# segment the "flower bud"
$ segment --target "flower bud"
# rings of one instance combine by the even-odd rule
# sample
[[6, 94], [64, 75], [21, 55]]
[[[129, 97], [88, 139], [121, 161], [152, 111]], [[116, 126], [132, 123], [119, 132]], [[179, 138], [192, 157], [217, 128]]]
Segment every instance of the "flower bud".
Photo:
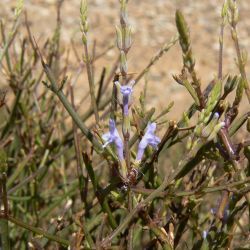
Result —
[[85, 32], [82, 32], [82, 40], [83, 44], [85, 44], [86, 46], [87, 42], [87, 36]]
[[131, 27], [127, 27], [125, 28], [125, 32], [124, 36], [125, 34], [125, 38], [124, 40], [125, 42], [124, 47], [126, 51], [127, 49], [127, 52], [130, 48], [132, 43], [131, 32]]
[[193, 139], [190, 137], [188, 137], [187, 144], [186, 143], [186, 148], [187, 150], [191, 150], [192, 146]]
[[120, 18], [120, 22], [122, 27], [124, 27], [128, 24], [128, 20], [127, 7], [127, 1], [125, 0], [121, 0], [121, 5]]
[[241, 51], [241, 57], [243, 66], [244, 65], [246, 65], [248, 57], [248, 54], [246, 50], [242, 50], [244, 51]]
[[127, 72], [128, 69], [126, 56], [123, 50], [121, 50], [120, 59], [120, 70], [122, 74], [124, 73], [128, 73]]
[[202, 126], [201, 125], [197, 125], [194, 130], [194, 132], [195, 136], [200, 137], [202, 133]]
[[226, 18], [228, 10], [228, 5], [226, 1], [225, 1], [222, 7], [221, 14], [222, 19], [223, 17], [223, 23], [225, 18]]
[[206, 138], [208, 138], [211, 134], [216, 126], [217, 123], [219, 118], [219, 114], [216, 112], [213, 117], [209, 123], [206, 127], [202, 129], [201, 137]]
[[218, 135], [217, 134], [221, 128], [225, 127], [225, 122], [221, 122], [217, 124], [214, 128], [212, 132], [208, 138], [207, 141], [212, 141], [210, 140], [216, 139], [214, 138]]
[[239, 81], [239, 77], [238, 76], [234, 76], [233, 78], [230, 76], [229, 75], [224, 86], [224, 92], [228, 94], [229, 93], [233, 91], [237, 85], [238, 81]]
[[241, 77], [241, 79], [238, 84], [236, 91], [236, 94], [235, 99], [233, 105], [235, 106], [239, 105], [242, 99], [244, 88], [245, 82]]
[[122, 42], [122, 34], [121, 30], [117, 25], [116, 27], [116, 40], [117, 46], [119, 50], [122, 50], [123, 45]]
[[87, 2], [86, 0], [82, 0], [81, 3], [80, 10], [80, 14], [81, 22], [82, 26], [84, 26], [87, 20]]
[[23, 2], [25, 1], [21, 0], [18, 0], [17, 3], [17, 5], [15, 9], [15, 18], [18, 18], [20, 15], [23, 9]]
[[146, 133], [144, 135], [142, 139], [139, 144], [138, 149], [137, 155], [136, 157], [136, 161], [139, 162], [141, 161], [145, 150], [148, 145], [152, 146], [153, 148], [157, 149], [157, 147], [160, 142], [160, 138], [159, 138], [154, 134], [156, 129], [156, 123], [149, 123], [147, 127]]

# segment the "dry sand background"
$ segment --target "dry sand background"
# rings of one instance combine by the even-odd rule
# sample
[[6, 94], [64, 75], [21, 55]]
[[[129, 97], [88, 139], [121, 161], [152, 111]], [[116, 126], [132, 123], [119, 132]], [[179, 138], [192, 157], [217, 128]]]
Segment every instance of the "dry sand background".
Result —
[[[128, 9], [130, 22], [133, 27], [133, 46], [128, 56], [129, 60], [129, 71], [138, 72], [146, 65], [148, 61], [157, 50], [176, 33], [174, 16], [177, 8], [182, 10], [190, 27], [194, 54], [196, 58], [196, 63], [198, 74], [201, 79], [203, 89], [217, 72], [218, 44], [218, 39], [220, 20], [220, 11], [223, 0], [130, 0]], [[185, 110], [185, 104], [190, 103], [191, 99], [184, 89], [172, 80], [172, 74], [180, 72], [182, 59], [178, 43], [169, 53], [164, 56], [150, 72], [149, 77], [149, 90], [148, 99], [151, 105], [161, 109], [165, 107], [170, 101], [175, 100], [175, 106], [171, 114], [171, 118], [177, 118], [181, 111]], [[115, 24], [119, 23], [119, 0], [89, 0], [89, 13], [90, 33], [92, 41], [95, 37], [97, 41], [97, 51], [101, 51], [115, 41]], [[27, 12], [32, 25], [31, 28], [35, 37], [40, 37], [45, 40], [48, 36], [52, 35], [56, 22], [56, 0], [24, 0]], [[80, 0], [65, 0], [62, 9], [62, 44], [64, 48], [70, 47], [70, 40], [73, 36], [74, 42], [78, 45], [79, 54], [82, 54], [82, 48], [79, 30], [79, 10]], [[250, 5], [249, 0], [240, 1], [240, 14], [239, 33], [241, 44], [249, 53], [250, 42]], [[224, 73], [229, 73], [236, 72], [235, 62], [234, 64], [235, 52], [230, 37], [230, 30], [228, 26], [225, 32]], [[12, 19], [12, 11], [16, 1], [12, 0], [0, 0], [0, 17], [7, 22]], [[115, 59], [118, 52], [115, 48], [106, 56], [97, 63], [96, 72], [98, 77], [104, 63], [111, 66]], [[76, 84], [79, 90], [77, 93], [80, 97], [88, 86], [86, 81], [80, 81]], [[75, 60], [70, 60], [72, 70], [76, 69]], [[136, 93], [142, 89], [143, 81], [136, 88]], [[19, 37], [26, 35], [20, 32]]]

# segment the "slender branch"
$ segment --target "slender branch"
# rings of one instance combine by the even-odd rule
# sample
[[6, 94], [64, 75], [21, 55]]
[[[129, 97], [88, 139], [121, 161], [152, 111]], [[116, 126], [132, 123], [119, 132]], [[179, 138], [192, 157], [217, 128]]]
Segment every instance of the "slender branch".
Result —
[[[198, 188], [194, 190], [188, 191], [176, 191], [172, 192], [168, 190], [163, 192], [159, 193], [159, 197], [163, 198], [167, 197], [171, 199], [177, 197], [184, 197], [196, 195], [198, 196], [203, 194], [207, 194], [222, 191], [228, 191], [238, 193], [242, 192], [240, 191], [242, 190], [238, 189], [233, 190], [232, 188], [233, 188], [244, 185], [245, 184], [250, 183], [250, 177], [248, 177], [244, 180], [238, 181], [225, 184], [224, 185], [207, 187], [202, 188]], [[132, 187], [131, 189], [133, 192], [142, 194], [146, 195], [150, 195], [154, 190], [152, 189], [148, 189], [136, 187]]]
[[91, 102], [94, 112], [96, 123], [99, 124], [99, 118], [98, 109], [96, 101], [95, 92], [95, 88], [92, 71], [92, 63], [89, 55], [87, 43], [85, 45], [84, 43], [85, 56], [85, 60], [86, 64], [87, 72], [88, 79], [90, 92]]
[[87, 18], [88, 12], [88, 8], [87, 1], [81, 1], [80, 14], [81, 20], [81, 24], [82, 40], [84, 47], [84, 51], [85, 55], [84, 60], [86, 64], [87, 74], [89, 86], [90, 95], [91, 99], [91, 104], [93, 108], [94, 112], [95, 118], [97, 125], [99, 124], [99, 117], [97, 104], [95, 94], [94, 76], [93, 73], [93, 61], [89, 54], [88, 41], [88, 33], [89, 27]]
[[125, 229], [137, 213], [144, 207], [154, 199], [159, 196], [159, 192], [160, 193], [167, 187], [169, 183], [167, 178], [165, 178], [161, 185], [154, 191], [144, 200], [137, 205], [123, 220], [119, 226], [107, 237], [103, 240], [102, 245], [102, 246], [106, 246], [108, 244]]
[[65, 108], [71, 116], [74, 121], [80, 129], [82, 132], [93, 145], [96, 151], [99, 152], [103, 152], [103, 150], [102, 146], [98, 140], [96, 139], [92, 133], [85, 125], [82, 121], [78, 114], [76, 113], [74, 109], [70, 104], [66, 97], [62, 91], [62, 86], [58, 88], [58, 84], [57, 84], [53, 74], [50, 69], [48, 65], [46, 64], [42, 58], [41, 53], [40, 55], [42, 65], [51, 85], [49, 88], [56, 94], [64, 106]]
[[[8, 200], [6, 186], [6, 174], [4, 173], [0, 173], [0, 214], [2, 206], [4, 209], [3, 212], [3, 217], [0, 216], [0, 232], [3, 250], [10, 250], [9, 231], [9, 227], [7, 218], [8, 216]], [[3, 201], [3, 207], [2, 205], [2, 200]]]
[[160, 58], [174, 46], [179, 39], [178, 34], [176, 34], [171, 38], [169, 42], [165, 43], [161, 49], [152, 57], [150, 61], [147, 65], [139, 74], [136, 78], [135, 81], [135, 86], [141, 79], [150, 69]]
[[15, 224], [16, 225], [28, 230], [38, 235], [42, 235], [44, 237], [48, 239], [56, 242], [64, 246], [69, 246], [70, 244], [71, 243], [67, 240], [61, 238], [55, 235], [50, 235], [52, 234], [47, 233], [47, 231], [41, 229], [36, 227], [34, 227], [20, 220], [9, 215], [8, 214], [7, 220]]
[[225, 25], [223, 21], [222, 21], [220, 29], [219, 44], [219, 48], [218, 65], [218, 79], [222, 79], [223, 62], [223, 49], [224, 33], [224, 29]]
[[229, 23], [231, 26], [231, 36], [234, 43], [235, 48], [237, 56], [239, 70], [243, 80], [244, 80], [244, 84], [245, 90], [248, 100], [249, 104], [250, 102], [250, 90], [248, 81], [245, 69], [247, 58], [246, 54], [243, 54], [240, 48], [238, 35], [237, 31], [238, 15], [238, 11], [237, 2], [235, 1], [231, 1], [229, 5]]
[[[81, 153], [80, 148], [79, 138], [77, 132], [77, 128], [73, 120], [74, 139], [74, 144], [76, 156], [77, 166], [77, 173], [79, 184], [79, 189], [82, 202], [84, 202], [84, 178], [83, 174], [82, 167], [83, 162]], [[73, 88], [74, 87], [70, 86], [70, 90], [72, 107], [75, 109], [74, 96]]]

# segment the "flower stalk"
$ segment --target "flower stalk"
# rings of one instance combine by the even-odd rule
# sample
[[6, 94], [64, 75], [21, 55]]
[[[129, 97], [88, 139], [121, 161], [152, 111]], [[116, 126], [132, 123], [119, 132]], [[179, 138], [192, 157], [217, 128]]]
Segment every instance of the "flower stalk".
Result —
[[93, 107], [95, 118], [97, 125], [99, 124], [99, 118], [98, 109], [96, 101], [95, 92], [95, 87], [93, 75], [93, 69], [92, 60], [89, 54], [88, 41], [88, 37], [87, 35], [89, 28], [87, 17], [88, 10], [87, 1], [88, 0], [82, 0], [81, 3], [80, 11], [81, 17], [81, 23], [82, 41], [84, 46], [84, 50], [85, 54], [84, 60], [86, 64], [87, 73], [91, 100], [91, 104]]
[[231, 36], [234, 43], [235, 48], [237, 56], [237, 62], [240, 73], [244, 82], [244, 86], [246, 95], [247, 95], [248, 101], [250, 104], [250, 89], [246, 73], [245, 66], [247, 62], [247, 56], [246, 52], [241, 51], [239, 43], [239, 40], [237, 30], [237, 25], [239, 18], [239, 13], [237, 3], [235, 0], [229, 0], [227, 1], [228, 7], [227, 17], [228, 15], [228, 21], [231, 27]]
[[[10, 250], [9, 231], [9, 224], [7, 219], [8, 215], [8, 202], [6, 186], [6, 173], [4, 172], [2, 172], [2, 166], [0, 166], [1, 167], [0, 172], [0, 216], [3, 212], [3, 216], [1, 217], [0, 218], [0, 231], [1, 239], [3, 250]], [[3, 211], [1, 210], [3, 207]]]
[[119, 84], [119, 82], [115, 82], [122, 95], [122, 101], [123, 127], [124, 149], [125, 158], [127, 169], [128, 173], [130, 169], [130, 153], [129, 149], [130, 129], [129, 105], [130, 97], [132, 93], [132, 86], [129, 86], [127, 82], [128, 67], [127, 62], [127, 54], [130, 48], [132, 43], [131, 34], [131, 27], [128, 22], [128, 18], [127, 7], [128, 0], [120, 0], [120, 27], [116, 27], [117, 42], [117, 46], [120, 51], [120, 71], [122, 78], [122, 85]]
[[179, 34], [179, 42], [182, 49], [183, 55], [183, 63], [185, 68], [187, 69], [191, 76], [192, 80], [192, 84], [196, 92], [199, 99], [199, 107], [200, 109], [204, 108], [205, 104], [204, 97], [201, 90], [200, 81], [197, 76], [197, 74], [195, 70], [195, 61], [192, 50], [191, 45], [189, 29], [187, 24], [182, 14], [178, 9], [176, 12], [176, 24]]
[[122, 139], [121, 139], [117, 129], [116, 126], [115, 121], [112, 119], [110, 119], [109, 122], [109, 132], [103, 135], [102, 138], [105, 142], [103, 146], [103, 148], [107, 147], [110, 144], [114, 144], [116, 148], [116, 150], [119, 160], [121, 167], [121, 171], [120, 173], [122, 178], [125, 180], [127, 175], [126, 166], [124, 158], [124, 145]]

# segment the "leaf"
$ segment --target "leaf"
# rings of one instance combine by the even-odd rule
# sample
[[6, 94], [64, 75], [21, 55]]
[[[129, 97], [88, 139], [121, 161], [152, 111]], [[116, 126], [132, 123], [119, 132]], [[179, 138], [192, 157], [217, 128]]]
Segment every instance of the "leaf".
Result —
[[219, 100], [221, 93], [222, 88], [222, 84], [220, 80], [217, 80], [215, 84], [208, 97], [208, 99], [206, 105], [205, 112], [205, 116], [206, 116], [211, 112], [212, 112], [216, 105]]

